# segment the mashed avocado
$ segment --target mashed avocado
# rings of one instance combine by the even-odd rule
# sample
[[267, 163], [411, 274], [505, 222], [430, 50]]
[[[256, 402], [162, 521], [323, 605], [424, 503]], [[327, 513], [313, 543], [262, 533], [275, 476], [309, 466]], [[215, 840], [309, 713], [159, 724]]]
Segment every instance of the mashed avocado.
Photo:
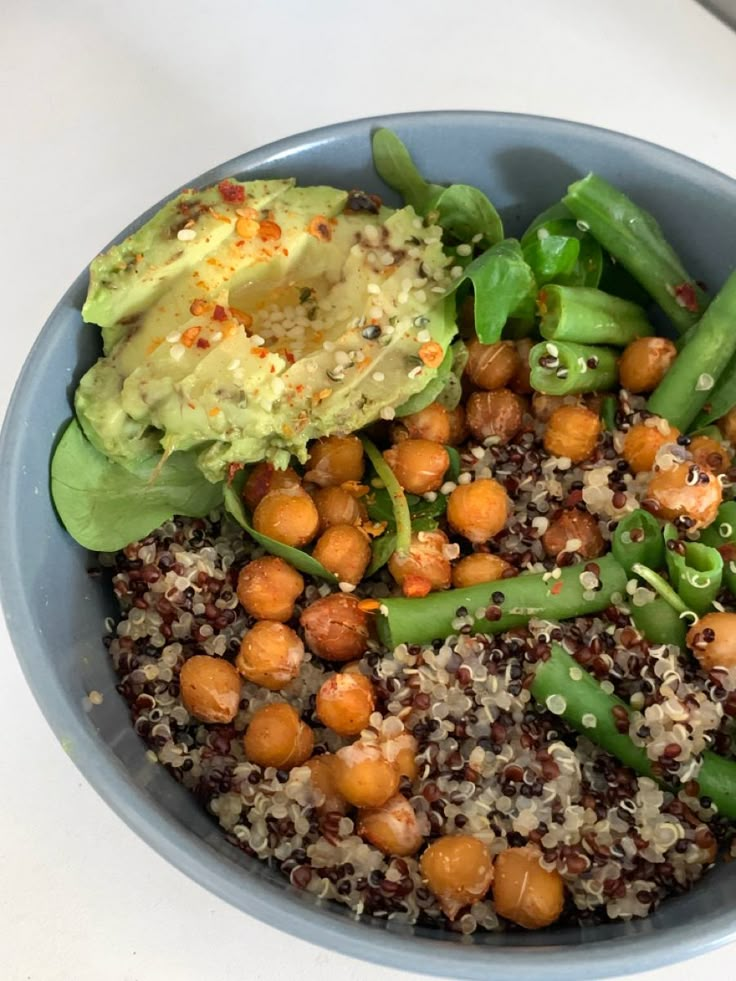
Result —
[[392, 418], [394, 409], [431, 382], [455, 332], [454, 303], [444, 297], [452, 282], [439, 228], [424, 223], [410, 206], [396, 211], [380, 206], [367, 196], [325, 187], [299, 188], [290, 180], [244, 182], [226, 181], [202, 191], [185, 191], [166, 205], [136, 233], [94, 261], [83, 317], [103, 329], [104, 355], [83, 378], [76, 395], [76, 414], [90, 442], [111, 460], [131, 469], [160, 451], [193, 450], [208, 480], [221, 481], [230, 465], [266, 459], [284, 467], [292, 454], [304, 461], [308, 441], [321, 435], [354, 431], [381, 417]]

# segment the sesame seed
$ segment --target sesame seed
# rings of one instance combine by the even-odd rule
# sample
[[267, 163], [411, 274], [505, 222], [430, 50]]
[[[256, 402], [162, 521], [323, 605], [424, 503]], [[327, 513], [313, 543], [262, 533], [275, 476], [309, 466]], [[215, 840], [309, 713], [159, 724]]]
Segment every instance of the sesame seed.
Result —
[[431, 288], [430, 292], [437, 294], [442, 294], [446, 292], [445, 288], [441, 286], [436, 286]]
[[102, 693], [96, 690], [89, 691], [88, 698], [92, 705], [100, 705], [104, 702], [104, 697]]
[[171, 344], [174, 344], [180, 340], [181, 335], [181, 331], [171, 331], [166, 337], [166, 341]]
[[452, 493], [456, 489], [457, 485], [454, 481], [445, 481], [440, 488], [440, 493], [446, 496]]
[[537, 238], [541, 241], [545, 239], [550, 236], [549, 230], [541, 226], [537, 231]]
[[196, 238], [196, 231], [193, 229], [185, 228], [180, 230], [177, 234], [178, 240], [183, 241], [190, 241]]
[[417, 377], [422, 373], [423, 367], [421, 364], [412, 369], [408, 373], [408, 378], [413, 379]]
[[476, 446], [471, 448], [471, 453], [474, 458], [478, 460], [482, 459], [485, 455], [485, 451], [481, 446]]
[[576, 220], [576, 226], [580, 231], [585, 232], [589, 231], [590, 227], [588, 223], [583, 220]]
[[355, 591], [356, 585], [348, 582], [340, 581], [339, 584], [339, 589], [344, 593], [351, 593]]
[[596, 716], [591, 713], [584, 713], [581, 718], [582, 725], [586, 728], [595, 728], [597, 725], [597, 721]]
[[462, 276], [464, 271], [462, 266], [457, 265], [450, 268], [450, 275], [452, 279], [458, 279]]
[[377, 371], [372, 374], [372, 379], [378, 383], [385, 381], [385, 376], [383, 372]]
[[482, 239], [483, 238], [483, 234], [481, 233], [477, 233], [471, 238], [471, 242], [475, 244], [479, 243]]
[[472, 482], [472, 474], [468, 472], [460, 473], [457, 479], [457, 483], [461, 485], [466, 485]]
[[175, 361], [179, 361], [185, 355], [186, 349], [183, 345], [179, 343], [175, 343], [170, 350], [170, 355]]
[[405, 304], [408, 300], [408, 293], [402, 291], [397, 294], [397, 300], [398, 304]]
[[423, 304], [427, 302], [427, 298], [426, 293], [423, 289], [420, 289], [415, 292], [415, 298], [417, 302]]
[[380, 411], [380, 417], [385, 420], [389, 421], [395, 418], [396, 413], [394, 408], [390, 406], [384, 406]]
[[386, 266], [391, 266], [394, 262], [394, 255], [390, 252], [384, 252], [381, 257], [381, 263]]
[[697, 378], [696, 391], [707, 391], [713, 388], [714, 384], [714, 379], [709, 373], [703, 373]]
[[430, 341], [431, 337], [431, 333], [425, 329], [418, 332], [417, 337], [417, 342], [424, 343]]
[[235, 371], [240, 365], [240, 359], [233, 359], [228, 365], [228, 371]]
[[463, 243], [458, 246], [456, 250], [457, 254], [461, 256], [468, 256], [472, 254], [472, 249], [471, 245]]
[[212, 334], [210, 339], [211, 343], [215, 343], [219, 342], [222, 338], [222, 332], [218, 331], [213, 334]]
[[367, 291], [371, 294], [378, 295], [381, 293], [381, 289], [379, 285], [374, 283], [369, 283], [367, 287]]

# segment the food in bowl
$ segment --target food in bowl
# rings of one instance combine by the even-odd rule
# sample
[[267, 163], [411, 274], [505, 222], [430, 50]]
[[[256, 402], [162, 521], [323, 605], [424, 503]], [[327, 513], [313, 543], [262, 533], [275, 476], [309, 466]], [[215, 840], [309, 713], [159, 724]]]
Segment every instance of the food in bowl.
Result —
[[[368, 914], [469, 932], [646, 916], [665, 897], [686, 889], [731, 846], [730, 820], [736, 816], [736, 764], [730, 759], [734, 693], [736, 505], [733, 501], [734, 339], [725, 327], [734, 304], [732, 279], [713, 300], [688, 275], [649, 215], [594, 174], [580, 180], [517, 241], [506, 238], [493, 205], [474, 187], [427, 185], [393, 135], [380, 130], [375, 139], [376, 168], [409, 202], [394, 211], [366, 192], [295, 188], [288, 182], [229, 182], [178, 197], [132, 238], [95, 261], [85, 316], [103, 329], [104, 355], [79, 385], [75, 416], [52, 461], [52, 489], [61, 520], [80, 543], [101, 553], [122, 610], [105, 639], [135, 724], [151, 753], [203, 802], [236, 846], [280, 868], [295, 886]], [[649, 298], [666, 314], [677, 342], [656, 334]]]

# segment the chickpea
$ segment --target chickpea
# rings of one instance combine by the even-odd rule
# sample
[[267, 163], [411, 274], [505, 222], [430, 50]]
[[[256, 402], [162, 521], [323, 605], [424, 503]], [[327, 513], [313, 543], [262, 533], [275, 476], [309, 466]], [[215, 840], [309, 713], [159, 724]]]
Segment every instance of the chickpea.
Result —
[[417, 760], [418, 750], [418, 742], [411, 732], [405, 730], [397, 735], [381, 741], [381, 750], [388, 760], [395, 762], [398, 768], [401, 777], [405, 777], [412, 782], [416, 779], [419, 773], [419, 766]]
[[356, 833], [386, 855], [407, 856], [415, 854], [423, 844], [424, 838], [417, 815], [408, 800], [400, 794], [396, 794], [378, 808], [368, 808], [359, 810]]
[[323, 754], [318, 756], [314, 756], [303, 764], [310, 769], [310, 780], [314, 789], [323, 796], [322, 802], [317, 805], [317, 812], [321, 815], [329, 813], [335, 813], [343, 815], [347, 813], [349, 806], [347, 802], [340, 794], [337, 788], [336, 777], [336, 762], [333, 754]]
[[355, 435], [339, 436], [334, 435], [314, 441], [310, 447], [305, 479], [322, 487], [338, 486], [350, 481], [360, 481], [364, 471], [364, 451], [360, 439]]
[[698, 465], [706, 467], [716, 474], [725, 474], [732, 465], [732, 458], [722, 443], [706, 435], [700, 435], [692, 438], [688, 448], [693, 459]]
[[427, 584], [424, 595], [429, 592], [449, 588], [451, 581], [451, 563], [445, 554], [446, 547], [449, 543], [446, 535], [439, 530], [413, 533], [411, 537], [410, 547], [408, 555], [401, 556], [395, 551], [388, 562], [389, 573], [400, 586], [417, 586], [414, 580], [421, 579]]
[[469, 484], [459, 484], [449, 496], [447, 504], [447, 518], [450, 525], [456, 532], [476, 544], [484, 543], [499, 533], [505, 525], [510, 511], [510, 504], [504, 488], [492, 478], [480, 478]]
[[544, 436], [544, 445], [549, 455], [568, 458], [574, 463], [579, 463], [588, 458], [594, 450], [601, 431], [601, 423], [598, 415], [583, 406], [563, 405], [552, 412]]
[[723, 435], [724, 439], [728, 441], [733, 447], [736, 447], [736, 406], [734, 406], [727, 414], [717, 421], [718, 427]]
[[544, 869], [540, 864], [541, 852], [535, 845], [509, 848], [497, 856], [495, 863], [495, 877], [493, 891], [495, 908], [498, 914], [527, 929], [536, 929], [548, 926], [557, 920], [562, 912], [564, 903], [564, 882], [558, 871]]
[[264, 706], [255, 712], [246, 731], [244, 738], [244, 751], [248, 760], [261, 766], [285, 770], [302, 765], [311, 756], [314, 746], [314, 739], [312, 731], [308, 725], [302, 721], [294, 708], [286, 702], [276, 702]]
[[180, 692], [183, 705], [191, 715], [205, 723], [229, 723], [235, 718], [239, 707], [241, 688], [241, 680], [237, 671], [231, 663], [219, 657], [204, 655], [194, 655], [186, 660], [182, 666], [179, 676]]
[[358, 741], [337, 751], [336, 757], [336, 782], [339, 793], [351, 804], [357, 807], [380, 807], [397, 792], [400, 778], [398, 766], [384, 756], [379, 747], [373, 744]]
[[658, 385], [677, 356], [676, 346], [670, 340], [660, 337], [641, 337], [630, 343], [625, 349], [619, 361], [619, 374], [621, 386], [634, 394], [651, 393]]
[[717, 476], [708, 470], [691, 463], [681, 463], [667, 469], [657, 469], [649, 482], [646, 493], [646, 501], [656, 517], [671, 521], [681, 518], [690, 518], [692, 529], [706, 527], [715, 519], [722, 500], [722, 486]]
[[668, 431], [664, 434], [658, 426], [649, 426], [642, 423], [638, 423], [631, 427], [624, 437], [622, 455], [634, 474], [653, 470], [657, 454], [662, 446], [675, 443], [680, 434], [679, 430], [662, 421], [663, 426]]
[[501, 341], [485, 345], [475, 338], [468, 346], [468, 358], [465, 371], [472, 384], [478, 388], [490, 391], [506, 387], [521, 369], [521, 359], [513, 341]]
[[415, 413], [402, 417], [397, 427], [399, 438], [422, 439], [443, 444], [449, 443], [451, 428], [448, 410], [438, 403], [432, 403]]
[[313, 557], [327, 569], [338, 577], [338, 581], [356, 584], [360, 582], [371, 560], [371, 547], [367, 536], [360, 528], [347, 524], [340, 524], [329, 527], [320, 537], [313, 550]]
[[253, 526], [256, 531], [289, 546], [301, 548], [314, 538], [318, 530], [319, 520], [316, 507], [310, 496], [302, 488], [292, 487], [270, 492], [260, 501], [253, 514]]
[[551, 395], [535, 392], [532, 397], [532, 413], [536, 419], [542, 422], [548, 422], [554, 412], [560, 407], [574, 403], [566, 401], [570, 397]]
[[736, 666], [736, 613], [728, 612], [715, 612], [706, 614], [691, 627], [687, 635], [687, 644], [702, 667], [708, 672], [717, 667], [729, 669]]
[[532, 394], [533, 390], [531, 385], [530, 378], [531, 367], [530, 362], [530, 353], [534, 343], [528, 338], [524, 338], [516, 341], [516, 349], [520, 360], [520, 364], [514, 376], [509, 385], [517, 394], [524, 395]]
[[373, 686], [368, 678], [361, 674], [349, 672], [333, 675], [323, 683], [316, 696], [316, 713], [322, 724], [339, 735], [346, 736], [358, 735], [368, 724], [371, 715], [375, 707], [375, 698]]
[[383, 455], [403, 489], [411, 493], [419, 495], [439, 489], [444, 481], [444, 476], [450, 464], [449, 456], [444, 446], [424, 439], [406, 439], [385, 451]]
[[319, 523], [319, 532], [323, 532], [333, 525], [357, 525], [368, 518], [366, 508], [362, 501], [341, 487], [327, 487], [318, 489], [312, 495], [318, 513]]
[[452, 583], [455, 588], [466, 588], [483, 583], [496, 581], [504, 577], [504, 573], [517, 573], [510, 564], [496, 555], [478, 552], [464, 557], [453, 566], [452, 575]]
[[304, 655], [304, 646], [300, 638], [291, 628], [280, 622], [263, 620], [258, 622], [244, 635], [236, 661], [237, 670], [249, 681], [274, 691], [282, 689], [299, 674]]
[[317, 600], [305, 609], [300, 618], [300, 623], [305, 633], [306, 642], [310, 650], [318, 656], [330, 661], [350, 661], [358, 659], [365, 653], [369, 639], [368, 620], [366, 613], [360, 608], [360, 600], [355, 596], [338, 593], [334, 593]]
[[605, 550], [605, 543], [599, 528], [597, 519], [587, 511], [581, 511], [576, 508], [565, 509], [552, 520], [542, 537], [542, 543], [547, 556], [556, 557], [563, 552], [575, 552], [587, 560], [601, 556]]
[[448, 412], [448, 417], [450, 425], [450, 434], [447, 441], [450, 446], [459, 446], [467, 440], [469, 433], [466, 422], [466, 415], [464, 407], [459, 404], [456, 408]]
[[301, 485], [301, 478], [291, 467], [284, 470], [278, 470], [270, 463], [262, 461], [253, 468], [245, 482], [242, 496], [248, 508], [252, 513], [265, 495], [273, 491]]
[[467, 401], [466, 416], [468, 426], [473, 436], [480, 441], [494, 436], [502, 445], [509, 442], [521, 431], [526, 404], [522, 398], [507, 388], [501, 388], [490, 392], [486, 391], [474, 392]]
[[238, 599], [248, 614], [258, 619], [284, 622], [290, 619], [294, 612], [294, 603], [304, 590], [304, 581], [300, 573], [281, 558], [269, 555], [253, 560], [242, 568], [238, 576], [237, 591]]
[[469, 835], [447, 835], [436, 840], [425, 850], [420, 859], [420, 871], [427, 886], [437, 898], [442, 909], [450, 920], [454, 920], [461, 909], [484, 898], [493, 880], [493, 865], [486, 845], [476, 837]]

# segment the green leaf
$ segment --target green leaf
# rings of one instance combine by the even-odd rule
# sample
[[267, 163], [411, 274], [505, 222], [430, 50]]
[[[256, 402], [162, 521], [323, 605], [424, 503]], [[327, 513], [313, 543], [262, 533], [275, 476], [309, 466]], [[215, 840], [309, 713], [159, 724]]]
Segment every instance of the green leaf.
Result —
[[451, 373], [453, 360], [452, 346], [449, 346], [443, 359], [439, 366], [435, 375], [427, 384], [425, 388], [411, 396], [408, 400], [395, 409], [396, 416], [400, 418], [420, 411], [438, 399], [444, 388]]
[[372, 559], [365, 573], [366, 577], [370, 577], [387, 563], [391, 556], [396, 551], [397, 537], [396, 532], [391, 530], [386, 530], [383, 535], [373, 540], [372, 545]]
[[398, 136], [389, 129], [381, 128], [374, 133], [372, 140], [373, 163], [377, 172], [384, 182], [401, 194], [407, 204], [413, 206], [418, 213], [424, 214], [433, 207], [445, 188], [440, 185], [429, 184], [421, 175], [405, 146]]
[[499, 339], [508, 318], [536, 292], [536, 283], [531, 269], [524, 258], [519, 242], [513, 239], [506, 239], [493, 246], [476, 259], [465, 269], [463, 275], [452, 285], [455, 290], [467, 280], [473, 285], [475, 326], [478, 337], [485, 344], [495, 343]]
[[177, 452], [166, 458], [150, 458], [140, 463], [134, 471], [112, 463], [87, 440], [78, 422], [73, 418], [59, 441], [51, 463], [51, 492], [55, 507], [65, 527], [75, 540], [90, 550], [112, 552], [142, 538], [174, 516], [204, 517], [221, 505], [223, 497], [223, 484], [211, 484], [197, 467], [197, 454], [193, 451]]
[[446, 474], [446, 478], [452, 481], [457, 481], [461, 468], [461, 462], [460, 455], [456, 448], [451, 446], [447, 446], [445, 447], [450, 459], [450, 465]]
[[479, 233], [486, 245], [492, 245], [502, 240], [504, 235], [503, 226], [500, 216], [486, 195], [476, 187], [463, 184], [452, 184], [442, 193], [436, 203], [435, 207], [439, 214], [439, 224], [455, 238], [461, 242], [469, 242]]
[[542, 286], [548, 283], [556, 283], [563, 277], [569, 275], [574, 269], [580, 253], [580, 242], [577, 238], [558, 235], [547, 234], [543, 237], [534, 239], [523, 247], [523, 255], [533, 272], [538, 285]]
[[413, 530], [428, 530], [425, 528], [418, 528], [419, 523], [428, 520], [433, 520], [443, 515], [446, 510], [447, 500], [445, 495], [438, 494], [435, 500], [431, 502], [420, 498], [415, 505], [410, 505], [410, 513]]
[[[561, 285], [598, 287], [604, 267], [603, 251], [591, 233], [580, 228], [567, 208], [560, 202], [545, 211], [534, 220], [521, 238], [522, 248], [536, 275], [540, 286], [547, 282], [553, 282]], [[566, 270], [563, 261], [559, 262], [560, 268], [555, 270], [551, 253], [565, 250], [568, 260], [575, 248], [569, 244], [564, 249], [560, 241], [549, 243], [550, 239], [565, 239], [578, 241], [576, 258]], [[545, 264], [551, 269], [549, 275], [544, 272]], [[541, 246], [541, 256], [537, 248]]]
[[322, 578], [332, 583], [337, 582], [337, 578], [307, 552], [284, 544], [254, 530], [249, 521], [242, 499], [242, 489], [245, 477], [245, 473], [241, 470], [224, 490], [224, 503], [226, 511], [237, 521], [250, 537], [270, 553], [287, 561], [295, 568], [306, 574]]

